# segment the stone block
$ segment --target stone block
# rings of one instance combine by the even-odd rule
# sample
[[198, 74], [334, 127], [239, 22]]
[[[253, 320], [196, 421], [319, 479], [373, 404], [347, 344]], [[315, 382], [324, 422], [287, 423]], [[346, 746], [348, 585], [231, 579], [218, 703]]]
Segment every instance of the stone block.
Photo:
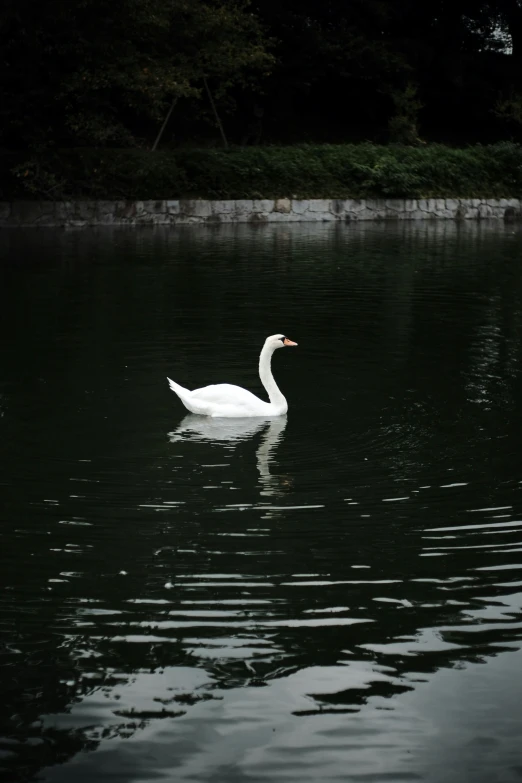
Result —
[[264, 212], [254, 212], [248, 217], [248, 222], [253, 224], [266, 223], [268, 222], [268, 214], [270, 213]]
[[78, 202], [74, 202], [73, 220], [80, 221], [85, 221], [89, 223], [95, 222], [97, 217], [97, 203], [93, 201], [80, 201]]
[[292, 199], [291, 207], [293, 212], [296, 214], [301, 215], [308, 211], [310, 202], [309, 200]]
[[36, 219], [40, 214], [39, 202], [32, 202], [16, 201], [12, 203], [11, 212], [11, 225], [29, 225], [35, 222]]
[[119, 202], [116, 202], [114, 212], [115, 218], [119, 221], [127, 222], [131, 222], [134, 218], [136, 214], [136, 207], [135, 202], [129, 201], [123, 201]]
[[453, 213], [455, 216], [459, 207], [459, 200], [457, 199], [449, 198], [444, 200], [445, 202], [445, 207], [448, 212]]
[[345, 203], [345, 212], [349, 212], [351, 214], [356, 214], [362, 212], [366, 207], [366, 199], [347, 199]]
[[236, 211], [228, 212], [217, 213], [216, 216], [220, 218], [221, 222], [228, 223], [240, 222], [241, 216], [238, 217]]
[[186, 217], [190, 217], [202, 219], [208, 217], [212, 213], [210, 201], [190, 199], [183, 199], [179, 201], [180, 210], [180, 214]]
[[332, 199], [331, 202], [330, 209], [334, 216], [338, 218], [345, 216], [347, 201], [344, 199]]
[[387, 210], [391, 210], [398, 213], [404, 210], [404, 200], [400, 199], [385, 199], [385, 207]]
[[217, 214], [231, 214], [235, 212], [236, 208], [236, 204], [235, 200], [219, 200], [213, 202], [213, 211]]
[[179, 200], [167, 200], [165, 203], [166, 207], [166, 211], [168, 215], [179, 215], [180, 211], [180, 204]]
[[325, 213], [330, 211], [331, 207], [331, 200], [323, 199], [313, 199], [309, 201], [309, 205], [308, 210], [312, 213], [318, 212]]
[[35, 220], [33, 225], [38, 226], [55, 226], [61, 224], [57, 220], [53, 209], [53, 212], [44, 212]]
[[241, 200], [235, 200], [234, 205], [235, 212], [237, 216], [247, 216], [251, 214], [253, 210], [253, 200], [243, 199]]
[[195, 214], [196, 206], [196, 201], [188, 199], [179, 199], [179, 207], [180, 213], [184, 218], [189, 217]]
[[95, 201], [76, 201], [74, 205], [74, 220], [84, 220], [88, 223], [94, 222], [97, 220], [98, 210], [98, 203]]
[[520, 220], [522, 217], [522, 211], [520, 207], [508, 206], [502, 211], [504, 212], [503, 217], [506, 222], [511, 222], [516, 220]]
[[[55, 225], [55, 202], [18, 202], [18, 212], [21, 225], [50, 225]], [[23, 203], [24, 205], [20, 212], [20, 207]]]
[[145, 200], [139, 203], [141, 203], [141, 208], [139, 211], [140, 215], [141, 213], [152, 214], [154, 211], [154, 204], [155, 202], [151, 200]]
[[275, 202], [271, 199], [254, 199], [252, 203], [252, 208], [255, 213], [261, 213], [266, 214], [270, 212], [274, 209]]
[[144, 225], [151, 224], [155, 223], [155, 215], [153, 212], [143, 211], [137, 215], [134, 221], [136, 225]]
[[96, 210], [91, 220], [102, 225], [106, 225], [114, 223], [115, 219], [115, 205], [113, 201], [99, 200], [101, 201], [96, 202]]
[[206, 224], [216, 225], [221, 223], [223, 221], [223, 217], [222, 215], [218, 213], [212, 212], [213, 213], [202, 221]]
[[287, 218], [287, 213], [282, 213], [275, 210], [267, 214], [267, 222], [284, 222]]
[[348, 222], [354, 220], [356, 221], [359, 220], [362, 213], [362, 211], [360, 208], [356, 209], [350, 208], [345, 209], [344, 219]]
[[292, 207], [292, 201], [288, 198], [279, 198], [281, 199], [276, 199], [274, 207], [274, 212], [277, 213], [290, 214]]
[[196, 204], [194, 217], [205, 218], [209, 217], [212, 213], [212, 205], [210, 201], [202, 200], [198, 200], [194, 203]]

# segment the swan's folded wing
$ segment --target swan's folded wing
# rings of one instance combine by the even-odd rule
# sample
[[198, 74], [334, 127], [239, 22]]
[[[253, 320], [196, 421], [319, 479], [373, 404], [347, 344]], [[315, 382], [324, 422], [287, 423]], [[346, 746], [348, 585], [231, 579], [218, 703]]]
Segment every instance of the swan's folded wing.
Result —
[[222, 405], [227, 406], [237, 406], [258, 404], [262, 401], [257, 397], [247, 390], [235, 385], [229, 384], [216, 384], [196, 389], [191, 392], [191, 399], [207, 403], [214, 406], [218, 406]]

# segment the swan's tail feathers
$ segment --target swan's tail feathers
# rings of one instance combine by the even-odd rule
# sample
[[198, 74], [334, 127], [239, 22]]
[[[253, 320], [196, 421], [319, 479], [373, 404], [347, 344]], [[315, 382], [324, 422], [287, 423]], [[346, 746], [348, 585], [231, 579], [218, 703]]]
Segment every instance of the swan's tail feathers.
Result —
[[171, 390], [177, 394], [182, 400], [191, 394], [189, 391], [169, 378], [167, 377], [168, 382]]
[[192, 413], [203, 415], [207, 415], [206, 405], [197, 400], [193, 399], [191, 391], [181, 386], [167, 377], [170, 388], [179, 398], [185, 407]]

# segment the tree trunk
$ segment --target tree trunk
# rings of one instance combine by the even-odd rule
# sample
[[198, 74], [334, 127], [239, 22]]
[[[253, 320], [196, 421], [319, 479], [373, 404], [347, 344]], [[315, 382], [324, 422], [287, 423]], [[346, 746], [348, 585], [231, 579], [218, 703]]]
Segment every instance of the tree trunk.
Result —
[[168, 112], [152, 147], [152, 151], [155, 151], [159, 143], [167, 125], [173, 110], [177, 102], [177, 98], [174, 98]]
[[216, 122], [220, 132], [224, 147], [228, 149], [228, 142], [225, 134], [224, 129], [222, 124], [214, 102], [212, 94], [208, 85], [207, 79], [204, 75], [203, 80], [204, 84], [212, 109]]

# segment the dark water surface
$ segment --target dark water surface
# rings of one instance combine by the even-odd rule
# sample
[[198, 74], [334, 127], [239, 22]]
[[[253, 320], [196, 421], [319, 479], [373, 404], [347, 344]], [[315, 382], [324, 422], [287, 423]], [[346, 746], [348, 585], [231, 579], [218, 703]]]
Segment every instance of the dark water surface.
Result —
[[[0, 513], [0, 765], [5, 780], [40, 780], [58, 783], [177, 781], [252, 783], [288, 781], [404, 781], [499, 783], [522, 780], [522, 373], [522, 235], [516, 226], [439, 224], [317, 226], [3, 232], [0, 242], [0, 478], [2, 506]], [[225, 380], [260, 393], [257, 356], [267, 334], [283, 331], [300, 346], [274, 355], [274, 373], [289, 401], [289, 415], [273, 422], [190, 418], [167, 386], [166, 375], [191, 388]]]

